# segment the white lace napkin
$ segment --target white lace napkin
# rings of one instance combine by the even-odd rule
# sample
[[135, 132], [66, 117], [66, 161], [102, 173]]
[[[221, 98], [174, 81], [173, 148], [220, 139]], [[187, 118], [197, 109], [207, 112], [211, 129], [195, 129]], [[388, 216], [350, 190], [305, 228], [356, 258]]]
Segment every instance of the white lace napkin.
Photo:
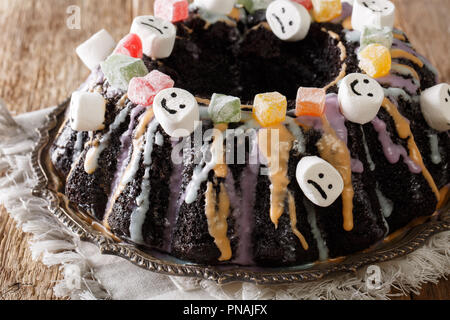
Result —
[[0, 202], [23, 230], [34, 235], [30, 247], [34, 259], [41, 259], [47, 266], [60, 265], [66, 279], [55, 285], [54, 289], [57, 296], [68, 296], [74, 299], [194, 299], [324, 299], [387, 299], [392, 288], [404, 293], [412, 292], [417, 293], [424, 282], [437, 282], [439, 278], [450, 275], [450, 232], [441, 233], [431, 238], [424, 247], [405, 257], [378, 265], [381, 274], [376, 287], [366, 285], [366, 267], [354, 274], [344, 274], [332, 276], [320, 281], [302, 284], [275, 286], [261, 286], [243, 283], [235, 283], [221, 286], [209, 281], [190, 278], [178, 278], [161, 275], [138, 268], [122, 258], [101, 255], [96, 246], [82, 241], [63, 226], [48, 212], [46, 201], [32, 196], [31, 191], [36, 182], [30, 167], [30, 153], [37, 139], [36, 129], [43, 123], [46, 116], [53, 108], [25, 114], [12, 118], [0, 100], [0, 173], [5, 172], [0, 178]]

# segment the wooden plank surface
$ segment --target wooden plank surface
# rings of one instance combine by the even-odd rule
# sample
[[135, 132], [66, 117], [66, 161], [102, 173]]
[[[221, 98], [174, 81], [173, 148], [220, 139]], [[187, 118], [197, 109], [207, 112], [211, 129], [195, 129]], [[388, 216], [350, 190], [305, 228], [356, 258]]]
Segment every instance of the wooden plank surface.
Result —
[[[12, 112], [16, 114], [36, 110], [57, 104], [67, 97], [87, 77], [88, 72], [75, 54], [75, 46], [100, 29], [105, 28], [117, 39], [128, 33], [133, 16], [151, 13], [152, 0], [105, 0], [101, 1], [87, 0], [0, 0], [0, 64], [0, 97], [7, 101]], [[52, 289], [54, 283], [62, 278], [58, 267], [48, 268], [38, 261], [32, 261], [28, 247], [31, 236], [18, 230], [5, 211], [0, 209], [0, 299], [55, 299]], [[397, 7], [397, 21], [400, 28], [406, 32], [417, 49], [427, 57], [440, 71], [442, 81], [450, 82], [450, 61], [447, 56], [450, 51], [450, 23], [448, 17], [450, 6], [450, 0], [395, 0]], [[424, 285], [420, 295], [403, 296], [398, 299], [450, 299], [450, 280], [443, 280], [437, 285], [430, 284]], [[66, 11], [70, 5], [78, 5], [81, 10], [81, 30], [71, 30], [67, 28], [66, 21], [69, 16]]]

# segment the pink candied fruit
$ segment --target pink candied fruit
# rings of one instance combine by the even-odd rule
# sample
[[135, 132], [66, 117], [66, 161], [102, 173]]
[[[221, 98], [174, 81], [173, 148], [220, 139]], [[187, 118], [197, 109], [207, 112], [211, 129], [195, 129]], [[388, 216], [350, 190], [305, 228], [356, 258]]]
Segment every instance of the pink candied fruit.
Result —
[[135, 34], [129, 34], [123, 38], [119, 43], [116, 48], [114, 52], [116, 54], [121, 54], [140, 59], [143, 57], [143, 47], [142, 42], [139, 36]]
[[184, 20], [188, 18], [189, 14], [189, 10], [188, 8], [189, 4], [187, 0], [156, 0], [154, 4], [154, 12], [155, 16], [172, 22], [176, 22]]
[[128, 90], [128, 98], [134, 103], [138, 105], [145, 106], [152, 106], [155, 96], [161, 91], [165, 89], [172, 88], [174, 85], [174, 81], [167, 75], [163, 73], [156, 70], [154, 70], [144, 77], [139, 77], [133, 78], [130, 82]]
[[309, 11], [310, 10], [313, 8], [313, 5], [311, 0], [291, 0], [302, 5]]

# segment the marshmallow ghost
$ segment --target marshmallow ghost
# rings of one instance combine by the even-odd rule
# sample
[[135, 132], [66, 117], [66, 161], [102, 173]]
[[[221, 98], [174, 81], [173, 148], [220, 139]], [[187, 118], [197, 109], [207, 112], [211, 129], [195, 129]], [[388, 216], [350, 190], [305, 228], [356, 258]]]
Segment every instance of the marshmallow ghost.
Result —
[[171, 22], [152, 16], [141, 16], [135, 18], [132, 25], [130, 33], [136, 34], [141, 38], [143, 47], [143, 53], [148, 56], [155, 59], [161, 59], [169, 57], [171, 54], [175, 43], [176, 35], [176, 28]]
[[337, 198], [341, 195], [344, 187], [344, 183], [342, 178], [338, 171], [329, 163], [319, 157], [314, 156], [310, 157], [304, 157], [298, 164], [296, 174], [297, 181], [305, 196], [313, 203], [321, 207], [327, 207], [333, 204]]
[[348, 74], [341, 82], [339, 89], [338, 97], [342, 113], [349, 121], [360, 124], [364, 124], [370, 122], [375, 118], [379, 111], [385, 96], [383, 89], [379, 83], [367, 75], [358, 73]]
[[304, 39], [308, 34], [311, 23], [311, 16], [305, 7], [295, 2], [287, 0], [276, 0], [269, 5], [266, 11], [266, 18], [274, 34], [282, 40], [294, 42]]
[[70, 112], [71, 128], [75, 131], [93, 131], [102, 130], [104, 127], [106, 106], [106, 102], [102, 95], [98, 93], [84, 92], [79, 92], [79, 91], [72, 94], [70, 106]]
[[380, 28], [385, 27], [393, 28], [395, 20], [395, 5], [391, 1], [385, 0], [354, 0], [353, 10], [352, 17], [352, 25], [355, 30], [362, 32], [365, 26], [371, 26]]
[[228, 15], [233, 9], [237, 1], [235, 0], [195, 0], [194, 4], [205, 10], [215, 14]]
[[446, 83], [442, 83], [428, 89], [422, 92], [420, 100], [423, 115], [429, 126], [438, 131], [442, 132], [450, 130], [450, 85]]
[[177, 88], [171, 88], [160, 91], [154, 99], [153, 107], [156, 118], [162, 127], [169, 136], [177, 138], [189, 136], [195, 130], [196, 124], [200, 118], [200, 113], [198, 104], [195, 98], [192, 94], [185, 90]]

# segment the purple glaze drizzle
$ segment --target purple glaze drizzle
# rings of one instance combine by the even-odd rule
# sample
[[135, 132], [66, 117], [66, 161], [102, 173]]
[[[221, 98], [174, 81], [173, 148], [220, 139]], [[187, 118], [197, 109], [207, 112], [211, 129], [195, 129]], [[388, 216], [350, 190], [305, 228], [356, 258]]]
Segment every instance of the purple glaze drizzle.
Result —
[[123, 134], [120, 139], [121, 145], [120, 152], [118, 156], [117, 169], [111, 184], [111, 192], [108, 198], [106, 209], [108, 212], [113, 204], [113, 196], [120, 182], [123, 173], [128, 165], [127, 161], [131, 148], [134, 129], [137, 121], [138, 115], [141, 111], [145, 110], [145, 107], [139, 106], [134, 108], [133, 108], [130, 114], [130, 121], [128, 129]]
[[400, 156], [402, 156], [404, 162], [412, 173], [417, 174], [422, 173], [422, 168], [413, 161], [408, 155], [407, 150], [403, 146], [394, 144], [388, 132], [387, 133], [386, 123], [377, 117], [372, 121], [373, 128], [377, 131], [379, 141], [381, 142], [386, 159], [392, 164], [396, 164], [400, 160]]
[[342, 4], [342, 12], [340, 16], [332, 20], [331, 23], [340, 23], [344, 20], [352, 15], [353, 7], [350, 3], [345, 2], [343, 3]]
[[375, 79], [381, 84], [386, 84], [392, 87], [403, 88], [407, 90], [410, 94], [417, 94], [417, 90], [419, 89], [419, 86], [414, 83], [412, 79], [408, 79], [392, 74], [387, 75], [389, 76], [382, 77]]
[[[325, 113], [326, 117], [331, 125], [335, 131], [338, 138], [348, 145], [348, 131], [345, 125], [346, 120], [340, 111], [340, 108], [337, 94], [328, 94], [326, 98], [326, 104]], [[355, 159], [351, 158], [351, 166], [352, 172], [359, 173], [364, 173], [364, 167], [362, 163], [359, 159]]]
[[258, 151], [257, 140], [254, 136], [251, 140], [251, 152], [249, 158], [249, 163], [242, 173], [241, 180], [241, 185], [242, 195], [239, 216], [236, 217], [239, 237], [239, 242], [236, 255], [235, 263], [243, 265], [250, 265], [254, 264], [252, 252], [252, 245], [251, 236], [254, 224], [254, 206], [256, 198], [256, 188], [260, 167], [258, 160]]
[[[174, 164], [172, 172], [170, 179], [170, 190], [169, 205], [166, 220], [167, 218], [164, 234], [163, 250], [169, 253], [171, 252], [171, 248], [173, 232], [174, 227], [179, 213], [180, 203], [185, 200], [180, 199], [180, 195], [183, 175], [182, 176], [184, 164], [182, 163], [178, 164]], [[182, 139], [181, 141], [172, 141], [172, 148], [174, 148], [180, 143], [184, 143]]]

